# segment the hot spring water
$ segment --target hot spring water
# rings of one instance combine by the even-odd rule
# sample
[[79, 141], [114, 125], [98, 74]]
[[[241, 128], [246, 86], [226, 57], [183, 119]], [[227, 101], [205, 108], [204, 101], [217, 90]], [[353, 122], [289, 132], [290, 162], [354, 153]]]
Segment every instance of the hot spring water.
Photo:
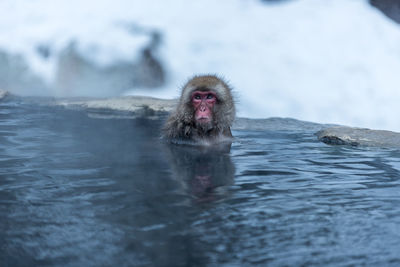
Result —
[[247, 266], [251, 265], [288, 266], [312, 265], [327, 266], [350, 265], [397, 266], [400, 262], [400, 152], [394, 149], [364, 148], [326, 145], [317, 141], [313, 131], [302, 129], [286, 131], [234, 131], [235, 140], [232, 145], [205, 149], [187, 146], [172, 146], [161, 143], [158, 133], [163, 120], [133, 119], [91, 119], [83, 112], [44, 107], [14, 100], [0, 103], [0, 266]]

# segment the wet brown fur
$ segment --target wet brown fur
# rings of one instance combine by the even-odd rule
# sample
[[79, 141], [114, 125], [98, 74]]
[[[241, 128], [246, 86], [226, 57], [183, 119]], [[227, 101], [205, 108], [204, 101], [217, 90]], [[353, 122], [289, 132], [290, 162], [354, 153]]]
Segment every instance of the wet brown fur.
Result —
[[[163, 129], [163, 134], [166, 139], [171, 140], [187, 140], [198, 141], [202, 140], [210, 142], [233, 137], [232, 136], [230, 129], [235, 118], [235, 107], [231, 90], [227, 83], [220, 78], [214, 75], [204, 75], [200, 76], [196, 76], [191, 79], [184, 85], [179, 102], [175, 110], [171, 113], [166, 122]], [[217, 101], [214, 107], [213, 114], [213, 119], [211, 128], [206, 131], [197, 127], [194, 121], [194, 111], [191, 98], [192, 94], [195, 90], [204, 91], [209, 90], [215, 93], [217, 97]]]

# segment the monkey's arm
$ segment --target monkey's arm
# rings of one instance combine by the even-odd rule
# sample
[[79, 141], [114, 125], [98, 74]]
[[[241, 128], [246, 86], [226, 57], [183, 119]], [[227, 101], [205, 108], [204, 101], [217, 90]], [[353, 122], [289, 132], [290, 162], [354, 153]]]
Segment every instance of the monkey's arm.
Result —
[[171, 116], [167, 121], [163, 129], [164, 136], [168, 139], [190, 139], [192, 133], [191, 129], [192, 127], [174, 116]]

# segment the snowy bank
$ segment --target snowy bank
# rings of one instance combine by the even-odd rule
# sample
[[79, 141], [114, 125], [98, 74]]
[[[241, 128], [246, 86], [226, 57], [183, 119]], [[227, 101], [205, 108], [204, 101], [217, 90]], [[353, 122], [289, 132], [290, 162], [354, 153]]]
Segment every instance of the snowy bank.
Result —
[[400, 27], [370, 5], [367, 0], [338, 0], [332, 1], [310, 0], [285, 1], [280, 4], [265, 4], [258, 0], [184, 1], [180, 0], [162, 1], [116, 0], [89, 1], [67, 0], [56, 1], [48, 0], [2, 0], [0, 4], [0, 59], [0, 87], [15, 93], [34, 94], [104, 96], [118, 96], [123, 94], [144, 95], [167, 98], [177, 97], [179, 86], [195, 73], [217, 73], [227, 78], [237, 91], [239, 115], [252, 118], [278, 117], [292, 117], [303, 120], [400, 131], [399, 109], [400, 95], [398, 88], [400, 77], [397, 72], [400, 68]]

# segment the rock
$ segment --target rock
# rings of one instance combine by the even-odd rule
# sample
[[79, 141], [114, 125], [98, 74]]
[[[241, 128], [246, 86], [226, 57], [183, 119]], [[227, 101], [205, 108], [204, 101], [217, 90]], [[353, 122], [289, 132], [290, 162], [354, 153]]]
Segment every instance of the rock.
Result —
[[397, 0], [369, 0], [370, 4], [378, 9], [383, 13], [389, 18], [398, 23], [400, 23], [400, 2]]
[[315, 132], [327, 127], [328, 125], [321, 124], [303, 121], [295, 119], [289, 118], [284, 118], [272, 117], [274, 118], [260, 119], [238, 118], [236, 119], [232, 128], [234, 130], [242, 130], [263, 131], [267, 130], [272, 131], [308, 131]]
[[56, 99], [40, 103], [45, 105], [60, 106], [69, 109], [86, 110], [91, 117], [104, 118], [121, 118], [144, 117], [153, 119], [168, 114], [175, 106], [178, 100], [168, 100], [142, 96], [124, 96], [126, 97], [108, 98], [100, 99], [76, 98]]
[[8, 94], [8, 92], [4, 90], [1, 90], [0, 88], [0, 100], [1, 100], [7, 96]]
[[[64, 51], [60, 53], [54, 87], [57, 96], [94, 96], [105, 97], [117, 95], [126, 90], [133, 88], [154, 88], [163, 85], [165, 78], [165, 72], [160, 62], [153, 55], [152, 47], [156, 46], [151, 44], [139, 52], [140, 56], [137, 62], [123, 61], [125, 62], [116, 62], [107, 66], [99, 66], [78, 53], [74, 43], [71, 43]], [[158, 40], [161, 37], [153, 37]]]
[[56, 66], [46, 69], [46, 76], [41, 72], [37, 72], [24, 55], [13, 54], [13, 51], [0, 50], [0, 87], [16, 95], [33, 96], [40, 96], [49, 95], [59, 97], [72, 97], [85, 96], [108, 97], [119, 95], [124, 91], [139, 88], [155, 88], [164, 85], [166, 77], [166, 72], [158, 54], [158, 50], [162, 41], [162, 35], [158, 30], [136, 27], [135, 31], [128, 29], [126, 33], [149, 40], [139, 47], [132, 48], [132, 57], [126, 58], [103, 64], [95, 61], [78, 49], [78, 43], [71, 39], [68, 45], [55, 49], [49, 44], [43, 43], [37, 44], [33, 47], [43, 64], [47, 61], [46, 66]]
[[400, 148], [400, 133], [382, 130], [374, 130], [363, 128], [357, 128], [342, 126], [334, 126], [336, 127], [331, 127], [318, 131], [316, 134], [319, 140], [327, 144], [336, 145], [364, 146], [387, 147], [396, 148]]
[[20, 55], [10, 54], [5, 51], [0, 50], [0, 88], [11, 92], [15, 94], [26, 95], [26, 94], [33, 95], [44, 94], [48, 93], [48, 88], [40, 77], [33, 73], [33, 72], [29, 67], [24, 58]]

